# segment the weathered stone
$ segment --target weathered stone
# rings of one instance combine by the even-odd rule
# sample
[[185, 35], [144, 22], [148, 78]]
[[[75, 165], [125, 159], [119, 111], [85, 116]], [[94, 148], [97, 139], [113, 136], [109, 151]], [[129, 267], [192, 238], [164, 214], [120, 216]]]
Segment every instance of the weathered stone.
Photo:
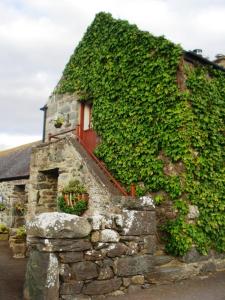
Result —
[[133, 255], [138, 254], [139, 250], [139, 243], [132, 241], [128, 242], [126, 244], [128, 247], [128, 249], [126, 253], [128, 255]]
[[197, 248], [192, 248], [187, 254], [180, 258], [180, 260], [187, 263], [198, 262], [207, 260], [212, 257], [211, 253], [208, 255], [202, 255], [195, 249]]
[[123, 215], [123, 216], [124, 227], [121, 233], [121, 235], [146, 235], [155, 234], [156, 230], [156, 228], [155, 213], [151, 211], [134, 211], [124, 210]]
[[91, 249], [92, 245], [91, 244], [88, 240], [78, 239], [50, 239], [36, 238], [32, 238], [28, 237], [27, 240], [28, 244], [37, 249], [40, 251], [47, 252], [62, 252], [79, 251], [83, 251]]
[[71, 280], [71, 278], [72, 274], [71, 269], [68, 264], [61, 264], [60, 267], [59, 272], [60, 280], [64, 282], [67, 282]]
[[141, 256], [127, 257], [119, 258], [115, 263], [115, 269], [118, 276], [129, 276], [143, 274], [147, 273], [153, 270], [154, 261], [152, 256], [146, 255]]
[[25, 290], [24, 294], [26, 300], [52, 299], [56, 300], [58, 299], [59, 279], [59, 269], [57, 257], [52, 253], [41, 253], [37, 251], [31, 251], [28, 262], [27, 267], [25, 286]]
[[215, 263], [211, 262], [206, 262], [208, 263], [204, 264], [200, 270], [200, 273], [205, 273], [214, 272], [216, 271], [216, 267]]
[[59, 254], [60, 261], [63, 263], [69, 263], [78, 262], [83, 260], [83, 252], [64, 252]]
[[142, 275], [135, 275], [137, 276], [133, 276], [131, 279], [131, 283], [136, 285], [140, 285], [144, 284], [145, 280], [144, 276]]
[[120, 238], [120, 235], [116, 231], [109, 229], [105, 229], [100, 232], [100, 241], [103, 242], [118, 242]]
[[153, 271], [146, 275], [145, 277], [149, 283], [153, 283], [166, 284], [171, 282], [178, 281], [189, 278], [190, 276], [194, 276], [198, 274], [198, 270], [195, 265], [184, 266], [183, 264], [176, 264], [168, 266], [165, 266], [155, 267]]
[[99, 231], [96, 231], [92, 233], [91, 236], [91, 241], [94, 243], [99, 242], [100, 238], [100, 234]]
[[127, 278], [123, 278], [123, 284], [126, 288], [127, 287], [131, 284], [131, 278], [129, 277]]
[[74, 215], [62, 213], [54, 212], [52, 213], [43, 213], [35, 217], [32, 221], [28, 222], [27, 227], [27, 234], [31, 236], [37, 237], [52, 238], [80, 238], [88, 236], [91, 231], [91, 226], [87, 220], [87, 219]]
[[156, 255], [158, 256], [154, 256], [154, 265], [158, 266], [167, 264], [167, 263], [171, 262], [174, 258], [170, 256], [164, 255]]
[[83, 262], [74, 263], [72, 266], [72, 270], [73, 276], [74, 276], [76, 280], [85, 280], [95, 278], [99, 277], [98, 276], [98, 271], [97, 266], [95, 263], [87, 261], [86, 263], [85, 261]]
[[225, 259], [221, 260], [216, 260], [215, 262], [217, 272], [218, 271], [224, 271], [225, 269]]
[[110, 279], [114, 277], [114, 274], [112, 270], [109, 266], [108, 266], [101, 268], [99, 273], [98, 280], [101, 280]]
[[146, 254], [154, 254], [156, 250], [156, 239], [155, 235], [150, 235], [145, 237], [144, 238], [144, 248], [143, 252]]
[[130, 210], [147, 210], [154, 211], [155, 209], [155, 207], [153, 199], [149, 196], [139, 197], [141, 198], [128, 197], [114, 196], [112, 200], [114, 204], [124, 208], [126, 208]]
[[61, 284], [60, 289], [60, 295], [73, 295], [78, 294], [80, 293], [83, 286], [83, 282], [81, 281], [70, 281], [69, 283], [65, 283]]
[[104, 258], [104, 256], [102, 252], [98, 250], [90, 250], [86, 252], [85, 255], [85, 260], [90, 260], [90, 261], [94, 260], [92, 261], [100, 260]]
[[121, 256], [127, 252], [128, 251], [128, 247], [122, 243], [116, 243], [111, 245], [110, 245], [107, 251], [107, 256], [110, 257], [116, 257]]
[[113, 278], [115, 279], [105, 280], [101, 280], [103, 281], [96, 280], [89, 283], [83, 288], [83, 293], [89, 295], [95, 295], [111, 293], [112, 292], [119, 289], [122, 283], [122, 280], [119, 278]]

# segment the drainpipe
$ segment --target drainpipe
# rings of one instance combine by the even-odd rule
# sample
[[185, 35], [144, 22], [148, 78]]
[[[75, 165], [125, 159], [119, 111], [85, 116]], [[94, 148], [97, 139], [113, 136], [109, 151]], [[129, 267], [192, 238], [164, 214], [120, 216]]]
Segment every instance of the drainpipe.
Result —
[[43, 144], [45, 142], [46, 128], [46, 118], [47, 108], [48, 108], [47, 105], [43, 106], [42, 108], [39, 109], [44, 112], [43, 125], [43, 129], [42, 140]]

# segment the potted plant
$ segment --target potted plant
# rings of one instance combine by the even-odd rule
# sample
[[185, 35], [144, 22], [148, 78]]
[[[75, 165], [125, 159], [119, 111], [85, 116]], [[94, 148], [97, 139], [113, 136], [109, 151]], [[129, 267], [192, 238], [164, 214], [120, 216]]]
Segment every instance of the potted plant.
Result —
[[63, 116], [57, 116], [55, 120], [54, 118], [54, 124], [55, 128], [61, 128], [62, 124], [63, 126], [64, 121], [65, 121]]
[[16, 216], [24, 216], [26, 209], [25, 211], [25, 207], [24, 204], [20, 202], [15, 202], [17, 203], [14, 203], [13, 209], [15, 217]]
[[68, 184], [68, 185], [64, 187], [62, 191], [62, 195], [58, 198], [58, 206], [60, 210], [61, 211], [72, 214], [81, 215], [85, 212], [84, 211], [88, 208], [88, 202], [89, 196], [86, 189], [83, 184], [82, 184], [77, 180], [71, 180]]
[[24, 258], [26, 255], [27, 246], [26, 245], [26, 230], [25, 226], [19, 226], [21, 227], [11, 229], [11, 234], [9, 241], [10, 248], [12, 249], [14, 259], [15, 258]]
[[9, 234], [9, 228], [4, 224], [0, 223], [0, 240], [8, 240]]

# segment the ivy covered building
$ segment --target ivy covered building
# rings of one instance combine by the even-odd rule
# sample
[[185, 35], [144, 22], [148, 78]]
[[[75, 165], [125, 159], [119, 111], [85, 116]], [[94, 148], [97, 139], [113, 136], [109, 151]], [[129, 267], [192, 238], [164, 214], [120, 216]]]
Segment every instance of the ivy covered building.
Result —
[[43, 144], [33, 150], [31, 165], [31, 181], [29, 197], [29, 216], [37, 213], [56, 210], [55, 200], [59, 191], [69, 179], [76, 178], [83, 182], [87, 188], [90, 196], [89, 209], [86, 214], [107, 210], [112, 212], [111, 198], [119, 194], [128, 195], [135, 192], [137, 196], [148, 195], [153, 198], [157, 206], [157, 220], [159, 228], [166, 240], [166, 250], [176, 255], [181, 255], [187, 252], [193, 244], [203, 255], [211, 248], [221, 251], [225, 251], [225, 200], [224, 179], [225, 169], [224, 165], [225, 69], [218, 65], [193, 52], [187, 52], [163, 37], [156, 37], [147, 32], [140, 31], [135, 25], [130, 25], [127, 21], [115, 20], [110, 14], [99, 13], [76, 48], [64, 70], [62, 77], [43, 109], [44, 117]]

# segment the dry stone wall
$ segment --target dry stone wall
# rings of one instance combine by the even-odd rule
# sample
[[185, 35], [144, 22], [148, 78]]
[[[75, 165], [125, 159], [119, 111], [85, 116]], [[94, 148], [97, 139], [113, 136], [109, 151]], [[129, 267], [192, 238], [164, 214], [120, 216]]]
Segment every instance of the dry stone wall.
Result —
[[156, 230], [155, 209], [151, 198], [145, 197], [137, 199], [122, 197], [117, 197], [113, 200], [116, 213], [101, 215], [94, 215], [87, 218], [60, 213], [44, 213], [34, 218], [27, 226], [30, 254], [26, 276], [25, 293], [25, 300], [54, 299], [66, 300], [75, 299], [97, 299], [100, 295], [102, 300], [106, 295], [121, 295], [129, 291], [133, 292], [139, 289], [148, 287], [154, 283], [166, 283], [187, 278], [200, 273], [204, 273], [225, 269], [225, 256], [213, 253], [208, 256], [200, 256], [194, 248], [188, 255], [179, 259], [171, 257], [160, 251], [157, 245]]
[[[78, 179], [86, 188], [89, 194], [89, 206], [87, 214], [91, 215], [97, 212], [109, 211], [111, 204], [111, 194], [107, 187], [98, 177], [94, 172], [93, 169], [84, 157], [76, 149], [74, 145], [71, 141], [78, 144], [74, 137], [67, 137], [59, 141], [44, 144], [34, 148], [31, 157], [31, 166], [28, 203], [28, 219], [38, 213], [57, 211], [57, 196], [63, 188], [72, 179]], [[54, 170], [58, 172], [58, 175], [53, 178], [52, 174]]]

